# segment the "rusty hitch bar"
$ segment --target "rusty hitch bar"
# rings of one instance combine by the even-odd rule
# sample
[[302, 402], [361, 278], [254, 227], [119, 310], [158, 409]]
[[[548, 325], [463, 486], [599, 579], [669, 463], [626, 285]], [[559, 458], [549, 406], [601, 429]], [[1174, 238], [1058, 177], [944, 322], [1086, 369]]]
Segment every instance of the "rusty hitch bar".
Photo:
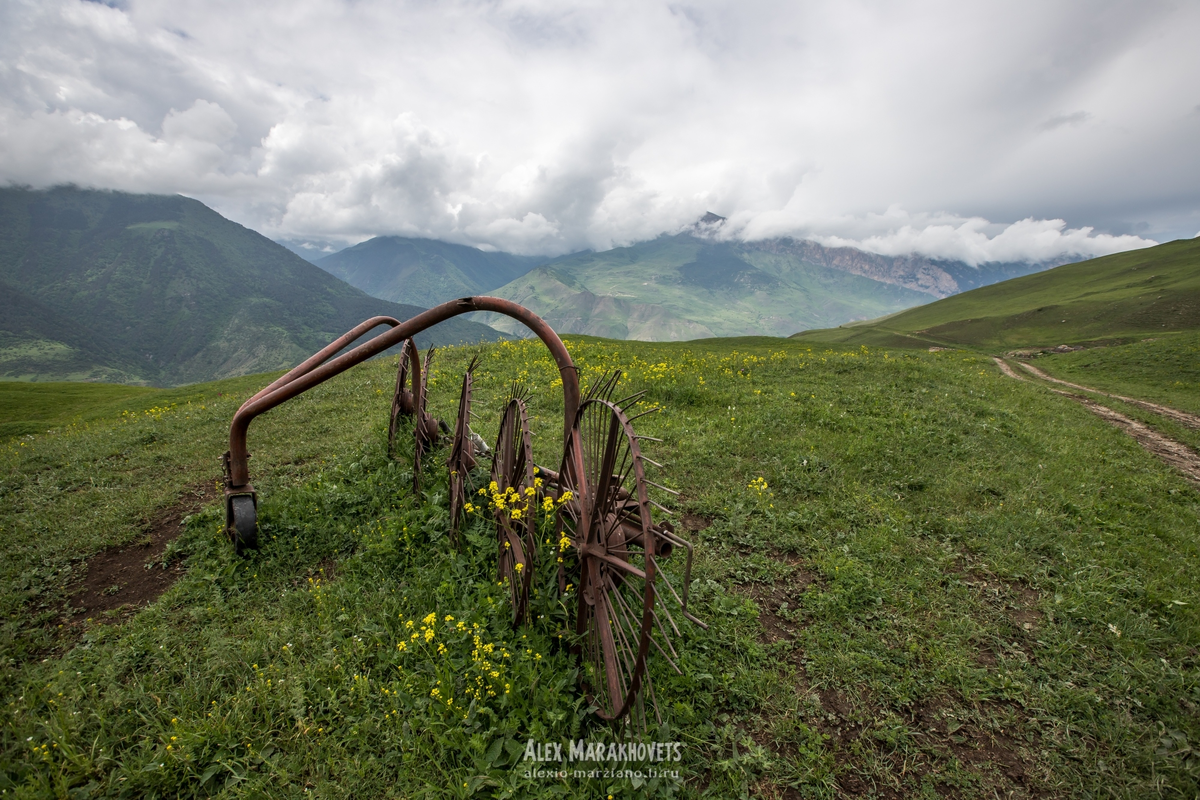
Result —
[[[478, 296], [449, 301], [402, 322], [387, 316], [372, 317], [355, 327], [245, 401], [235, 414], [230, 426], [229, 449], [224, 456], [226, 527], [239, 553], [257, 547], [257, 494], [249, 480], [247, 439], [249, 426], [255, 417], [439, 323], [464, 313], [479, 312], [500, 313], [518, 320], [542, 340], [557, 363], [563, 383], [564, 403], [564, 444], [569, 437], [580, 398], [578, 373], [562, 340], [546, 322], [523, 306], [500, 298]], [[347, 352], [330, 360], [339, 351], [380, 325], [388, 325], [391, 329]]]

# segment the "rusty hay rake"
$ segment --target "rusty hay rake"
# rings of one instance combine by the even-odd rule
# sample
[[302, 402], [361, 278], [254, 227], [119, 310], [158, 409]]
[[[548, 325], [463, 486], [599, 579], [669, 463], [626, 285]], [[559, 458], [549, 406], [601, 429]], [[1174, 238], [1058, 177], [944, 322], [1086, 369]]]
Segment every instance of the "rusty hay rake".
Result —
[[[653, 650], [678, 672], [678, 655], [673, 643], [683, 619], [706, 628], [687, 608], [693, 547], [668, 521], [654, 521], [652, 509], [670, 516], [671, 511], [649, 497], [650, 486], [672, 495], [678, 493], [646, 477], [646, 467], [663, 468], [642, 453], [642, 442], [658, 440], [636, 434], [633, 420], [658, 410], [655, 406], [635, 413], [643, 392], [614, 400], [620, 373], [605, 374], [581, 396], [576, 368], [563, 342], [547, 323], [524, 307], [495, 297], [470, 297], [442, 304], [404, 322], [377, 316], [360, 324], [246, 401], [233, 416], [225, 462], [226, 528], [239, 554], [257, 547], [257, 494], [248, 479], [247, 427], [255, 417], [395, 345], [403, 343], [388, 427], [388, 455], [395, 455], [402, 421], [414, 420], [413, 492], [419, 493], [423, 459], [449, 434], [450, 520], [452, 546], [461, 547], [459, 531], [480, 489], [489, 499], [496, 532], [497, 577], [508, 589], [514, 626], [526, 621], [538, 550], [537, 511], [554, 509], [558, 591], [575, 600], [575, 653], [579, 661], [581, 686], [597, 715], [606, 721], [627, 719], [642, 730], [647, 726], [646, 696], [659, 717], [647, 664]], [[558, 365], [564, 394], [563, 449], [558, 471], [534, 465], [526, 389], [514, 383], [505, 404], [494, 449], [471, 429], [475, 358], [463, 378], [453, 432], [427, 410], [427, 385], [432, 348], [422, 360], [412, 337], [443, 320], [474, 311], [490, 311], [516, 318], [541, 339]], [[658, 563], [680, 549], [686, 554], [682, 579], [677, 587]], [[339, 356], [338, 352], [383, 324], [391, 329]], [[485, 459], [491, 461], [488, 486], [476, 488], [472, 479]]]

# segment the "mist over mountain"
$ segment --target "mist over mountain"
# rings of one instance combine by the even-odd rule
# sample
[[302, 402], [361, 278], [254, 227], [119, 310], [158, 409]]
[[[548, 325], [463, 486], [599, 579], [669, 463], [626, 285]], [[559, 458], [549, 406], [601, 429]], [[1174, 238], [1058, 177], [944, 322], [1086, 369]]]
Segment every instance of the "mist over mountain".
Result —
[[[228, 220], [197, 201], [179, 196], [139, 195], [65, 187], [39, 191], [17, 188], [0, 189], [0, 378], [35, 380], [98, 380], [169, 385], [289, 368], [364, 319], [379, 314], [405, 319], [423, 310], [370, 297], [255, 232]], [[496, 331], [477, 323], [455, 318], [417, 338], [422, 345], [497, 339]]]
[[[1047, 268], [1055, 264], [988, 263], [975, 267], [959, 261], [933, 259], [918, 255], [884, 256], [847, 247], [827, 247], [812, 241], [778, 238], [759, 241], [721, 241], [724, 218], [709, 212], [686, 232], [600, 253], [579, 254], [552, 260], [496, 290], [494, 294], [524, 304], [563, 332], [643, 340], [679, 340], [716, 336], [764, 335], [781, 336], [811, 328], [828, 327], [889, 314], [970, 289]], [[524, 333], [501, 318], [485, 317], [489, 324], [518, 336]]]
[[[828, 247], [814, 241], [781, 238], [745, 242], [728, 239], [727, 219], [709, 211], [684, 232], [601, 252], [578, 253], [551, 259], [513, 255], [428, 239], [380, 236], [315, 261], [322, 268], [377, 298], [428, 306], [471, 294], [492, 294], [526, 305], [562, 332], [650, 340], [672, 340], [735, 335], [788, 335], [808, 328], [827, 327], [888, 314], [981, 286], [1054, 266], [1063, 261], [971, 264], [916, 255], [885, 256], [849, 247]], [[528, 335], [523, 327], [500, 315], [487, 315], [488, 324], [513, 335]]]

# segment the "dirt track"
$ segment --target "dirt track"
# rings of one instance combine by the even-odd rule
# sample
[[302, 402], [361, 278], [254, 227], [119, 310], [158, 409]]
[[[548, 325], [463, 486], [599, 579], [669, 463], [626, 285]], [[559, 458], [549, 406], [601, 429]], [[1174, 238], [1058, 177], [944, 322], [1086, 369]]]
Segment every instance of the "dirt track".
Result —
[[1046, 381], [1076, 389], [1108, 397], [1143, 408], [1166, 417], [1191, 428], [1200, 429], [1200, 417], [1180, 410], [1147, 401], [1105, 392], [1097, 389], [1072, 383], [1055, 378], [1029, 364], [1022, 362], [1018, 362], [1022, 368], [1034, 376]]
[[[1141, 423], [1083, 396], [1051, 388], [1055, 393], [1076, 401], [1101, 418], [1128, 433], [1144, 448], [1181, 472], [1191, 482], [1200, 489], [1200, 457], [1185, 445], [1169, 438]], [[1110, 397], [1142, 407], [1193, 427], [1200, 427], [1200, 419], [1193, 415], [1153, 403], [1106, 393], [1056, 379], [1029, 365], [1022, 363], [1022, 367], [1032, 374], [1046, 381]], [[1002, 358], [994, 357], [994, 361], [1005, 375], [1018, 380], [1026, 380], [1018, 374]], [[1185, 417], [1194, 422], [1184, 422]]]

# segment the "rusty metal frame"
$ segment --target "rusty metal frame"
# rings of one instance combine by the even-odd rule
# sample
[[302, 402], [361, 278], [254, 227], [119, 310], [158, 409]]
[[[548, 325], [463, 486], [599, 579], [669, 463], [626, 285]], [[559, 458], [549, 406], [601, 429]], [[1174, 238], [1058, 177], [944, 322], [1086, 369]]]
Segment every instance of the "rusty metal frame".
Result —
[[[227, 527], [233, 532], [235, 521], [233, 503], [235, 498], [249, 496], [257, 509], [257, 494], [249, 479], [247, 438], [250, 424], [259, 415], [439, 323], [465, 313], [490, 312], [506, 315], [524, 324], [547, 346], [559, 369], [562, 380], [564, 400], [564, 443], [572, 436], [571, 429], [580, 400], [578, 372], [563, 342], [548, 324], [534, 313], [513, 302], [496, 297], [476, 296], [449, 301], [402, 322], [386, 315], [374, 317], [356, 326], [247, 400], [236, 412], [230, 426], [229, 449], [225, 456], [225, 498]], [[333, 357], [340, 351], [380, 325], [388, 325], [391, 329], [343, 354]]]
[[[517, 319], [542, 340], [559, 367], [564, 396], [563, 455], [559, 472], [538, 468], [558, 496], [558, 529], [568, 536], [579, 562], [575, 654], [581, 665], [585, 659], [603, 669], [603, 687], [582, 680], [586, 698], [600, 717], [614, 722], [628, 715], [643, 730], [648, 722], [642, 695], [648, 691], [658, 718], [654, 689], [646, 668], [651, 646], [678, 672], [668, 630], [680, 633], [664, 600], [668, 595], [681, 605], [683, 617], [707, 628], [686, 609], [693, 547], [666, 522], [654, 524], [649, 507], [669, 511], [649, 498], [648, 485], [678, 494], [645, 478], [642, 461], [662, 467], [641, 455], [640, 438], [634, 432], [631, 421], [658, 408], [629, 417], [627, 411], [639, 402], [644, 391], [615, 402], [611, 397], [621, 373], [609, 373], [581, 397], [578, 372], [561, 338], [537, 315], [512, 301], [483, 296], [449, 301], [403, 322], [383, 315], [364, 321], [247, 400], [233, 416], [225, 458], [227, 528], [239, 551], [257, 546], [257, 495], [249, 480], [247, 437], [254, 418], [403, 341], [405, 345], [389, 422], [389, 453], [399, 406], [411, 405], [417, 422], [413, 488], [416, 493], [421, 453], [437, 434], [425, 431], [424, 394], [430, 362], [421, 363], [412, 337], [432, 326], [466, 312], [494, 312]], [[524, 475], [498, 476], [505, 436], [505, 419], [494, 456], [493, 479], [506, 484], [532, 483], [533, 466], [528, 419], [519, 393], [515, 388], [504, 418], [517, 411], [520, 419], [509, 420], [511, 446], [523, 447]], [[464, 379], [450, 469], [466, 470], [471, 459], [467, 440], [474, 359]], [[535, 540], [530, 536], [533, 514], [526, 517], [527, 536], [522, 536], [501, 513], [496, 513], [498, 547], [509, 546], [513, 557], [530, 568]], [[681, 597], [657, 563], [679, 546], [688, 551]], [[521, 622], [533, 569], [524, 569], [522, 586], [514, 588], [514, 622]], [[339, 356], [341, 351], [381, 324], [391, 329]], [[406, 361], [413, 374], [412, 403], [403, 395]], [[668, 592], [659, 592], [655, 581], [660, 575]], [[498, 567], [503, 576], [506, 563], [501, 549]], [[559, 585], [563, 589], [564, 575], [560, 566]], [[656, 629], [662, 633], [662, 643], [653, 636]], [[584, 412], [597, 409], [596, 420]]]

